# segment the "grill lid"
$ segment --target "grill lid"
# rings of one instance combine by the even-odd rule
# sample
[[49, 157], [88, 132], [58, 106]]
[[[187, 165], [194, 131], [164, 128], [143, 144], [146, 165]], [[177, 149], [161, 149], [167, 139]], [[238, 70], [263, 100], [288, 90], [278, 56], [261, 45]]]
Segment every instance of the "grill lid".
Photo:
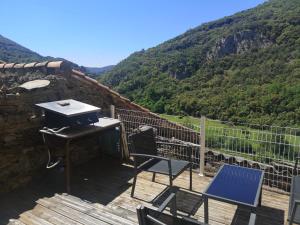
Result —
[[35, 105], [49, 111], [60, 114], [66, 117], [71, 117], [80, 115], [93, 112], [99, 112], [101, 109], [97, 107], [84, 103], [72, 99], [68, 99], [66, 100], [56, 101], [43, 103], [37, 104]]

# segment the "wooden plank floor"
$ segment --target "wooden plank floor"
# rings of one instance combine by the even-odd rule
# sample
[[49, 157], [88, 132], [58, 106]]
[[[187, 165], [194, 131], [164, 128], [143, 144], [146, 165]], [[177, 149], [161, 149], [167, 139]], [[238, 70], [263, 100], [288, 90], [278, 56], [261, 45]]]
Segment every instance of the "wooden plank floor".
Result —
[[[75, 168], [74, 167], [72, 181], [72, 191], [71, 195], [62, 194], [64, 191], [63, 173], [60, 173], [55, 170], [47, 172], [43, 178], [34, 181], [26, 187], [4, 195], [0, 195], [0, 224], [8, 224], [10, 219], [14, 219], [10, 224], [122, 224], [137, 224], [136, 208], [139, 204], [143, 204], [149, 207], [153, 207], [164, 199], [164, 195], [157, 198], [167, 186], [168, 182], [167, 176], [157, 175], [156, 182], [151, 182], [152, 175], [148, 173], [140, 173], [137, 182], [136, 190], [134, 199], [130, 197], [133, 170], [130, 165], [122, 165], [114, 160], [106, 158], [102, 160], [96, 160]], [[199, 177], [195, 172], [193, 175], [193, 193], [187, 190], [189, 183], [189, 174], [186, 172], [180, 176], [175, 180], [174, 185], [178, 187], [177, 196], [177, 203], [180, 215], [188, 215], [203, 222], [203, 207], [200, 192], [206, 188], [211, 179], [208, 177]], [[262, 207], [258, 209], [257, 225], [275, 225], [286, 224], [287, 211], [288, 207], [288, 196], [265, 190], [263, 190]], [[225, 224], [236, 225], [248, 224], [249, 214], [247, 210], [228, 204], [212, 200], [209, 200], [209, 209], [210, 219], [209, 224], [214, 225]], [[34, 223], [35, 220], [39, 222]]]

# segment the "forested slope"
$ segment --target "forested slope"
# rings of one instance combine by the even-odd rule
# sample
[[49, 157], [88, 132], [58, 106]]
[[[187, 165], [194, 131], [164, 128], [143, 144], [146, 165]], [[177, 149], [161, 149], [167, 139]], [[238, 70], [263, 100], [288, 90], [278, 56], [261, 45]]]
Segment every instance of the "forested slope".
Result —
[[46, 57], [44, 57], [35, 52], [32, 51], [7, 38], [3, 37], [5, 36], [0, 35], [0, 60], [7, 62], [14, 62], [14, 63], [18, 62], [20, 63], [27, 62], [42, 61], [46, 59]]
[[179, 36], [150, 49], [134, 53], [120, 63], [111, 71], [101, 77], [101, 81], [138, 103], [156, 112], [162, 113], [177, 114], [183, 113], [197, 116], [204, 115], [216, 119], [266, 124], [273, 124], [293, 126], [300, 125], [300, 0], [272, 0], [256, 7], [219, 20], [207, 23], [190, 30]]

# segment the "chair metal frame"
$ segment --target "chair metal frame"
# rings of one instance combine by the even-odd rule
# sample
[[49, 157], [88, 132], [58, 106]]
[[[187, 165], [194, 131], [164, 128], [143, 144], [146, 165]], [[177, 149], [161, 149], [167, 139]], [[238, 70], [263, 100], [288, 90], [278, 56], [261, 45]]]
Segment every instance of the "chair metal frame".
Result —
[[[294, 168], [293, 173], [295, 175], [292, 179], [291, 187], [289, 207], [289, 212], [288, 217], [289, 225], [293, 225], [291, 224], [295, 223], [295, 214], [297, 210], [300, 205], [300, 199], [294, 199], [294, 194], [295, 190], [294, 183], [296, 182], [295, 179], [300, 177], [300, 176], [296, 176], [297, 174], [297, 172], [298, 162], [300, 158], [299, 155], [296, 159]], [[300, 221], [297, 221], [297, 224], [300, 224]], [[299, 186], [298, 188], [300, 188]]]
[[[137, 208], [137, 213], [139, 225], [174, 225], [179, 224], [177, 223], [188, 225], [205, 225], [205, 224], [190, 218], [185, 217], [181, 218], [177, 217], [176, 195], [175, 193], [171, 193], [167, 199], [162, 203], [158, 209], [151, 209], [140, 204]], [[166, 208], [169, 204], [170, 206], [170, 211], [171, 215], [163, 213], [163, 212]], [[172, 224], [165, 222], [162, 218], [167, 219], [173, 221], [173, 223]]]
[[[173, 176], [172, 163], [172, 159], [156, 155], [149, 154], [145, 154], [135, 153], [137, 152], [131, 137], [137, 134], [132, 134], [130, 135], [129, 136], [129, 141], [131, 142], [132, 146], [133, 153], [129, 153], [131, 154], [129, 155], [133, 157], [134, 165], [134, 178], [131, 193], [131, 198], [132, 196], [133, 198], [135, 189], [138, 173], [142, 171], [153, 172], [152, 181], [155, 182], [155, 177], [157, 172], [159, 174], [168, 175], [169, 177], [169, 184], [171, 188], [173, 185], [173, 180], [175, 179], [183, 172], [188, 168], [190, 169], [190, 185], [189, 189], [192, 190], [192, 164], [191, 160], [192, 150], [191, 146], [186, 146], [188, 150], [188, 160], [188, 164], [183, 167], [174, 175]], [[144, 169], [147, 165], [153, 162], [153, 160], [162, 161], [167, 161], [168, 167], [168, 172], [164, 171], [158, 172], [147, 171], [147, 169]], [[182, 147], [185, 145], [175, 144], [177, 143], [158, 142], [155, 140], [155, 136], [154, 138], [155, 146], [158, 144], [168, 145], [173, 146], [178, 146]], [[139, 161], [136, 159], [144, 159], [149, 159], [145, 161], [139, 165], [138, 165], [137, 161]], [[157, 148], [156, 151], [157, 153]], [[184, 161], [186, 160], [181, 160]]]

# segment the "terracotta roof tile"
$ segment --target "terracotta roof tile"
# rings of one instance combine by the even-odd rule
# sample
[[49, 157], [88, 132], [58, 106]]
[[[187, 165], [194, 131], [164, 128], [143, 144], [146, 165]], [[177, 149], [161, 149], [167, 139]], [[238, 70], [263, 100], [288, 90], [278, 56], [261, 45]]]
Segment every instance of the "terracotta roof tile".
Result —
[[33, 62], [31, 63], [25, 64], [24, 68], [30, 68], [34, 67], [37, 63], [38, 62]]
[[46, 67], [49, 62], [50, 61], [44, 61], [46, 62], [41, 62], [36, 64], [34, 67]]
[[15, 63], [8, 63], [4, 65], [4, 67], [5, 69], [9, 69], [14, 67]]
[[[19, 64], [13, 63], [0, 63], [0, 70], [20, 69], [37, 69], [44, 68], [47, 72], [47, 69], [56, 69], [62, 70], [63, 72], [70, 71], [71, 69], [71, 65], [69, 62], [63, 61], [54, 61], [52, 62], [46, 61], [42, 62], [33, 62], [25, 64], [26, 63], [17, 63]], [[56, 71], [54, 72], [58, 73], [61, 71]], [[51, 70], [51, 74], [53, 71]]]
[[19, 64], [15, 64], [13, 68], [18, 69], [24, 68], [25, 64], [26, 63], [21, 63]]
[[50, 62], [47, 64], [47, 68], [61, 68], [61, 67], [64, 63], [64, 61], [53, 61], [55, 62]]
[[85, 74], [77, 70], [74, 70], [73, 68], [72, 73], [77, 75], [80, 76], [85, 76]]

